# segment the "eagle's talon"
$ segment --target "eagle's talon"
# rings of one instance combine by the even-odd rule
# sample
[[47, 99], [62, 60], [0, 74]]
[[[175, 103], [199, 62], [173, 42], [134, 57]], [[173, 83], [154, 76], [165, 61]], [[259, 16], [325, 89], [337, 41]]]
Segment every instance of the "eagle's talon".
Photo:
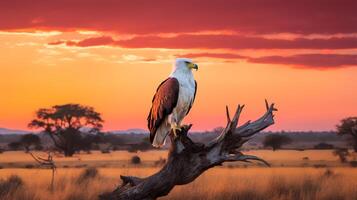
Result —
[[174, 126], [173, 128], [172, 126], [174, 137], [176, 138], [178, 136], [177, 131], [181, 132], [182, 131], [182, 127], [178, 126]]

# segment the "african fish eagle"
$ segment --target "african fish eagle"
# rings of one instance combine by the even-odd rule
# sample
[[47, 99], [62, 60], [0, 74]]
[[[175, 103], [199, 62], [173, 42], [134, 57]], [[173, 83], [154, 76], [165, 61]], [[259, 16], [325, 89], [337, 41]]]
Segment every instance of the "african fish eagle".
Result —
[[167, 79], [162, 82], [157, 89], [152, 101], [152, 105], [147, 119], [150, 132], [150, 141], [154, 147], [162, 147], [165, 143], [165, 139], [172, 129], [175, 136], [177, 130], [181, 130], [181, 123], [184, 118], [189, 112], [195, 99], [197, 88], [197, 83], [194, 78], [192, 71], [194, 69], [198, 70], [198, 65], [193, 63], [191, 59], [183, 58], [177, 58], [174, 63], [172, 72]]

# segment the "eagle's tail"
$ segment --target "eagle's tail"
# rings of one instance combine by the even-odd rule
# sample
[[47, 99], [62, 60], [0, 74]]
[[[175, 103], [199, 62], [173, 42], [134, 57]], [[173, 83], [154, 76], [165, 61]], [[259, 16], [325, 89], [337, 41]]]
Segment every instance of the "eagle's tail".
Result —
[[159, 148], [165, 145], [165, 140], [171, 129], [169, 124], [165, 123], [163, 123], [157, 130], [154, 138], [152, 144], [155, 147]]

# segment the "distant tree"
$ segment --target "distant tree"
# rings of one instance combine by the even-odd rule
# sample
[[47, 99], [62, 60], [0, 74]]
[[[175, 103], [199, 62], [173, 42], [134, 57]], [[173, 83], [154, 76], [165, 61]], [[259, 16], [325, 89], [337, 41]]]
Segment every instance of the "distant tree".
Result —
[[128, 152], [129, 152], [146, 151], [152, 149], [153, 149], [153, 147], [150, 141], [149, 137], [144, 137], [146, 138], [143, 138], [141, 142], [137, 144], [131, 144], [128, 150]]
[[94, 111], [94, 108], [81, 105], [77, 104], [67, 104], [63, 105], [56, 105], [50, 108], [43, 108], [39, 109], [36, 113], [36, 118], [30, 122], [28, 126], [31, 128], [38, 128], [43, 129], [43, 132], [49, 135], [57, 149], [64, 152], [64, 156], [71, 156], [77, 151], [83, 149], [83, 137], [81, 133], [84, 129], [89, 133], [97, 133], [102, 127], [103, 120], [98, 112]]
[[292, 139], [289, 137], [285, 135], [279, 134], [272, 134], [268, 135], [264, 138], [263, 143], [264, 147], [272, 147], [273, 151], [274, 151], [281, 148], [282, 145], [288, 144], [292, 142]]
[[9, 149], [14, 151], [19, 150], [22, 148], [22, 144], [19, 142], [10, 142], [8, 145], [8, 147]]
[[82, 136], [82, 140], [80, 144], [81, 148], [79, 149], [86, 151], [88, 153], [90, 153], [90, 150], [94, 147], [98, 146], [98, 144], [103, 142], [103, 138], [102, 133], [98, 132], [97, 134], [87, 134]]
[[29, 152], [31, 147], [34, 147], [36, 149], [41, 149], [41, 140], [39, 136], [34, 134], [33, 134], [29, 133], [31, 134], [26, 134], [21, 137], [20, 142], [22, 147], [24, 147], [26, 152]]
[[349, 118], [345, 118], [340, 121], [340, 124], [337, 125], [337, 133], [340, 135], [348, 135], [352, 136], [352, 141], [355, 153], [356, 151], [357, 153], [357, 117], [347, 117]]
[[333, 149], [334, 147], [334, 145], [322, 142], [320, 143], [319, 143], [315, 145], [314, 144], [314, 149], [318, 149], [322, 150], [329, 149]]
[[212, 132], [217, 134], [221, 133], [224, 129], [224, 127], [217, 127], [213, 129]]
[[347, 158], [349, 155], [348, 149], [346, 148], [338, 148], [334, 150], [333, 153], [335, 155], [339, 157], [341, 163], [345, 163], [347, 162]]

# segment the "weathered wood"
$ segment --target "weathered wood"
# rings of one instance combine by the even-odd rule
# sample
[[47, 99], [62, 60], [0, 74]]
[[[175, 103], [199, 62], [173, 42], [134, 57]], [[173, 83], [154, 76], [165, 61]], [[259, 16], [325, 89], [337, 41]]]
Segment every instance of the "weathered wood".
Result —
[[40, 166], [40, 167], [49, 168], [52, 170], [51, 184], [50, 187], [52, 193], [54, 189], [54, 181], [56, 169], [57, 168], [55, 163], [51, 154], [51, 152], [48, 152], [48, 154], [47, 158], [43, 158], [38, 156], [36, 156], [31, 152], [29, 152], [29, 153], [34, 160], [41, 165]]
[[121, 176], [122, 181], [122, 185], [112, 192], [100, 195], [100, 200], [154, 200], [159, 197], [167, 195], [176, 185], [182, 185], [187, 184], [193, 181], [204, 172], [212, 167], [221, 165], [224, 162], [229, 162], [238, 161], [245, 162], [256, 161], [261, 162], [269, 166], [267, 162], [260, 158], [252, 155], [245, 155], [239, 151], [240, 147], [257, 133], [271, 125], [274, 124], [274, 117], [273, 113], [276, 109], [273, 104], [270, 105], [266, 102], [267, 111], [262, 117], [255, 121], [251, 122], [249, 121], [241, 126], [237, 127], [239, 117], [244, 107], [239, 105], [232, 119], [230, 117], [228, 107], [226, 108], [227, 122], [227, 126], [216, 139], [215, 139], [208, 144], [194, 143], [187, 135], [192, 125], [185, 126], [178, 132], [178, 136], [174, 138], [172, 132], [170, 136], [172, 143], [166, 163], [160, 171], [146, 178], [141, 178], [130, 176]]

